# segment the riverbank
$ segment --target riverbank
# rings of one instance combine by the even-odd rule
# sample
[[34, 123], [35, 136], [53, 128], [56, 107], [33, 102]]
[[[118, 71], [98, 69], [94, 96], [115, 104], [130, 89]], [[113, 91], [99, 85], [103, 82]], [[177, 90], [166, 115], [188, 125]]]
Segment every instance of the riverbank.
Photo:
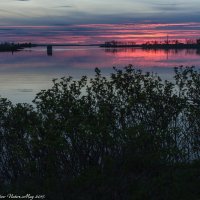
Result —
[[172, 49], [200, 49], [200, 44], [149, 44], [133, 45], [109, 45], [104, 44], [100, 45], [100, 47], [105, 48], [134, 48], [151, 49], [167, 49], [165, 50]]
[[25, 43], [19, 44], [7, 43], [3, 43], [5, 44], [0, 44], [0, 52], [12, 51], [16, 51], [20, 50], [24, 48], [39, 47], [81, 47], [91, 47], [110, 48], [132, 48], [151, 49], [162, 49], [166, 50], [171, 49], [200, 49], [200, 44], [182, 44], [184, 43], [176, 44], [133, 44], [129, 45], [125, 44], [126, 45], [122, 44], [117, 45], [113, 44], [39, 44]]

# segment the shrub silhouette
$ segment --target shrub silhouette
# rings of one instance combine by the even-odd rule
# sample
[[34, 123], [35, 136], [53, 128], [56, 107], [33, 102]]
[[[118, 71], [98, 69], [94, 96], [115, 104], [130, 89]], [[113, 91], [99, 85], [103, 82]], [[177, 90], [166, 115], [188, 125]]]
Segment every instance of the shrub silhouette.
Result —
[[114, 72], [108, 77], [104, 77], [99, 69], [95, 69], [95, 78], [89, 79], [85, 76], [76, 82], [72, 77], [64, 77], [59, 80], [53, 80], [53, 85], [51, 89], [41, 91], [33, 101], [35, 105], [23, 104], [14, 105], [6, 99], [0, 98], [0, 135], [1, 139], [0, 170], [1, 192], [12, 192], [19, 194], [38, 193], [47, 195], [47, 199], [89, 199], [93, 200], [108, 199], [138, 199], [196, 199], [200, 197], [199, 191], [200, 121], [200, 73], [192, 67], [183, 67], [175, 68], [174, 82], [164, 81], [157, 75], [152, 73], [144, 73], [130, 65], [121, 70], [114, 68]]

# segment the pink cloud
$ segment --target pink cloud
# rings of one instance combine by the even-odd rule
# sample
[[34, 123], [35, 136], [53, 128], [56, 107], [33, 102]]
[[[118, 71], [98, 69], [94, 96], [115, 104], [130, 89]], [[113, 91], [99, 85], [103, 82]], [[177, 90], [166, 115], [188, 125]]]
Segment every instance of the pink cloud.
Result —
[[102, 43], [106, 41], [111, 40], [129, 41], [133, 40], [139, 43], [149, 40], [165, 40], [167, 35], [172, 39], [177, 39], [184, 40], [188, 38], [198, 38], [200, 35], [200, 23], [192, 22], [188, 23], [152, 23], [130, 24], [83, 24], [60, 26], [0, 26], [0, 35], [1, 41], [27, 42], [38, 43], [80, 43], [78, 44]]

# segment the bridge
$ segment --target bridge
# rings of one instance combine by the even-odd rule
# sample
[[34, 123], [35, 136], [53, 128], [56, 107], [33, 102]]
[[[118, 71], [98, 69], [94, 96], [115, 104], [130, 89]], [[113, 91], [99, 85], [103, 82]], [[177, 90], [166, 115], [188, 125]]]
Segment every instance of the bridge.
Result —
[[89, 47], [93, 46], [100, 47], [100, 44], [36, 44], [33, 46], [38, 47], [46, 47], [47, 49], [47, 54], [48, 56], [52, 56], [53, 54], [53, 47], [60, 47], [58, 46], [63, 47], [87, 47], [85, 46]]

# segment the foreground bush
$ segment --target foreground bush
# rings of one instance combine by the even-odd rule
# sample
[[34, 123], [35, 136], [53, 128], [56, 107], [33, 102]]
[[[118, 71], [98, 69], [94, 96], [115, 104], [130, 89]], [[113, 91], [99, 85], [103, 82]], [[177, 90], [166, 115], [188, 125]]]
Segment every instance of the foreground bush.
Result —
[[45, 194], [48, 199], [96, 200], [161, 199], [196, 199], [200, 198], [199, 188], [200, 184], [200, 73], [189, 67], [184, 67], [175, 68], [174, 82], [164, 81], [156, 74], [144, 73], [129, 66], [122, 70], [114, 69], [114, 73], [108, 78], [102, 76], [100, 70], [96, 69], [95, 77], [89, 80], [86, 76], [75, 82], [71, 77], [63, 78], [59, 81], [55, 80], [52, 88], [39, 93], [33, 101], [35, 105], [23, 104], [14, 105], [6, 99], [0, 99], [0, 149], [0, 190], [5, 193], [31, 194]]

